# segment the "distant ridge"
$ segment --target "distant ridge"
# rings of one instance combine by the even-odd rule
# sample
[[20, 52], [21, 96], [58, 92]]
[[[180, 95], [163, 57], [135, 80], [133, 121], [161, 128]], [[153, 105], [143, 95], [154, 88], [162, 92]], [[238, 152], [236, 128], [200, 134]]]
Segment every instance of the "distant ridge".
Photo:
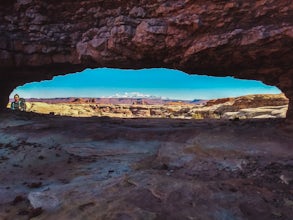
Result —
[[[43, 102], [51, 104], [65, 103], [80, 104], [92, 103], [97, 104], [148, 104], [152, 105], [157, 104], [179, 103], [190, 104], [199, 104], [207, 102], [207, 100], [203, 100], [197, 99], [191, 101], [189, 100], [166, 99], [158, 98], [99, 98], [81, 97], [83, 98], [77, 97], [69, 97], [65, 98], [30, 98], [25, 100], [28, 102]], [[12, 101], [14, 100], [9, 100]]]

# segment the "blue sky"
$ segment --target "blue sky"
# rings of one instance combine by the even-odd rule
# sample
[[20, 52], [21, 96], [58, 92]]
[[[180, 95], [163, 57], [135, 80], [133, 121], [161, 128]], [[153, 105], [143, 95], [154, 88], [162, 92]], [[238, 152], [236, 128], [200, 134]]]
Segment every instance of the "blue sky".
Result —
[[250, 94], [276, 94], [282, 92], [275, 87], [268, 86], [258, 81], [250, 80], [245, 80], [235, 79], [231, 77], [214, 77], [199, 75], [189, 75], [180, 71], [160, 68], [152, 69], [130, 70], [126, 70], [103, 68], [97, 69], [87, 69], [79, 73], [65, 75], [54, 77], [53, 80], [47, 81], [29, 83], [15, 89], [11, 95], [11, 98], [16, 93], [25, 98], [44, 98], [67, 97], [149, 97], [153, 96], [158, 97], [174, 99], [190, 100], [197, 99], [209, 99], [227, 97], [233, 97]]

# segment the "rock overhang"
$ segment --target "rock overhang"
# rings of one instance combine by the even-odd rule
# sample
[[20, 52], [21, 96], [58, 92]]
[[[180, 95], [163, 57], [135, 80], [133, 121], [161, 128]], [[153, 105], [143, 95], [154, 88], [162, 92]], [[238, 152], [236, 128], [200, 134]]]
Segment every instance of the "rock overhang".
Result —
[[0, 64], [1, 72], [0, 79], [1, 93], [0, 100], [2, 108], [7, 104], [8, 96], [15, 87], [28, 82], [49, 79], [54, 76], [82, 70], [86, 68], [107, 67], [140, 69], [138, 68], [161, 67], [181, 70], [190, 74], [205, 74], [219, 76], [231, 76], [239, 78], [260, 80], [267, 84], [276, 86], [282, 90], [290, 100], [287, 117], [293, 119], [293, 69], [292, 65], [293, 59], [293, 5], [284, 0], [278, 1], [261, 0], [240, 2], [236, 1], [161, 1], [157, 0], [113, 1], [90, 0], [74, 2], [67, 0], [58, 1], [22, 0], [6, 1], [0, 7]]

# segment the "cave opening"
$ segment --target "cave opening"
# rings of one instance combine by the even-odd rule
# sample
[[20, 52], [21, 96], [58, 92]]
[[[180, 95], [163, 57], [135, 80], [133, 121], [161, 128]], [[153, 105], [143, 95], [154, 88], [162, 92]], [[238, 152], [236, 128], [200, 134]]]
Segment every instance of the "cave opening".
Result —
[[[73, 219], [135, 219], [293, 219], [293, 198], [292, 194], [293, 174], [293, 67], [293, 6], [292, 1], [257, 0], [253, 1], [199, 1], [137, 0], [133, 1], [93, 0], [80, 1], [58, 0], [2, 0], [0, 6], [0, 86], [1, 90], [0, 101], [0, 219]], [[90, 78], [85, 81], [102, 83], [89, 94], [82, 94], [82, 89], [71, 85], [66, 77], [77, 77], [79, 73], [54, 79], [64, 79], [72, 90], [81, 96], [64, 94], [64, 86], [57, 92], [57, 86], [47, 87], [41, 82], [35, 92], [27, 94], [31, 82], [51, 79], [55, 76], [97, 67], [130, 68], [145, 68], [162, 67], [178, 69], [190, 74], [196, 73], [218, 76], [232, 76], [237, 78], [258, 80], [266, 84], [278, 87], [290, 100], [286, 120], [257, 119], [249, 120], [191, 120], [127, 119], [102, 117], [80, 118], [85, 114], [99, 111], [97, 100], [91, 103], [84, 103], [83, 97], [115, 96], [116, 92], [101, 95], [104, 82]], [[236, 109], [251, 104], [251, 97], [260, 98], [253, 102], [260, 105], [266, 99], [253, 95], [245, 99], [225, 99], [236, 104], [223, 104], [223, 97], [200, 97], [198, 91], [193, 94], [187, 86], [194, 78], [189, 78], [186, 84], [174, 79], [174, 85], [181, 85], [191, 97], [177, 97], [137, 90], [117, 91], [118, 96], [137, 96], [150, 95], [185, 101], [197, 99], [213, 99], [206, 108], [215, 108], [217, 115], [234, 117], [234, 110], [243, 114], [255, 114], [255, 108], [260, 109], [258, 117], [280, 115], [279, 100], [270, 109], [256, 106], [245, 111]], [[63, 117], [10, 111], [6, 109], [9, 97], [17, 93], [31, 104], [31, 98], [47, 98], [41, 94], [44, 88], [66, 97], [73, 96], [72, 105], [90, 106], [89, 112], [78, 109], [72, 112], [80, 117]], [[160, 83], [158, 88], [169, 79], [143, 80], [140, 74], [140, 82]], [[187, 111], [187, 107], [171, 113], [173, 118]], [[68, 104], [61, 107], [47, 112], [58, 115]], [[141, 107], [149, 106], [135, 103], [136, 114], [142, 114]], [[106, 80], [119, 81], [125, 73]], [[199, 112], [192, 112], [191, 118], [201, 118]], [[173, 95], [180, 95], [182, 90], [177, 87]], [[87, 85], [80, 78], [75, 85]], [[178, 101], [167, 107], [176, 109]], [[41, 103], [45, 111], [51, 104]], [[213, 94], [220, 95], [220, 90], [214, 90]], [[108, 104], [104, 110], [113, 111]], [[228, 96], [237, 90], [233, 87]], [[244, 88], [252, 91], [248, 85]]]
[[277, 87], [266, 85], [259, 81], [238, 79], [231, 77], [215, 77], [203, 75], [190, 75], [177, 70], [161, 68], [144, 69], [136, 70], [126, 69], [99, 68], [95, 69], [86, 69], [80, 72], [55, 77], [51, 80], [30, 83], [17, 87], [10, 95], [7, 107], [10, 108], [15, 94], [19, 94], [22, 98], [26, 99], [27, 111], [31, 112], [78, 117], [105, 116], [127, 118], [141, 117], [199, 119], [210, 118], [218, 119], [253, 118], [285, 118], [288, 107], [288, 100]]

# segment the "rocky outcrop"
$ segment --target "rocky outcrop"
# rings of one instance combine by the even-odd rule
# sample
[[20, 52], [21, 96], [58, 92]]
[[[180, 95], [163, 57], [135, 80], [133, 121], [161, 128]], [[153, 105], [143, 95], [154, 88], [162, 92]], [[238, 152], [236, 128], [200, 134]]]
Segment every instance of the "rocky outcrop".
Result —
[[[40, 101], [36, 102], [27, 102], [27, 111], [45, 114], [78, 117], [85, 117], [102, 116], [124, 118], [154, 118], [199, 119], [218, 119], [222, 118], [227, 119], [233, 119], [237, 118], [241, 119], [256, 118], [284, 118], [288, 107], [288, 99], [282, 94], [276, 95], [251, 95], [234, 98], [227, 98], [209, 101], [205, 104], [193, 104], [181, 102], [174, 102], [162, 104], [114, 104], [104, 103], [106, 104], [92, 102], [93, 99], [72, 98], [64, 102], [64, 99], [60, 99], [58, 104], [58, 99]], [[118, 100], [113, 100], [114, 103]]]
[[237, 122], [213, 120], [194, 121], [162, 119], [118, 119], [102, 117], [96, 118], [73, 118], [7, 112], [0, 114], [1, 121], [0, 126], [0, 176], [1, 180], [0, 197], [0, 219], [18, 220], [27, 219], [50, 220], [54, 219], [67, 220], [101, 219], [112, 220], [135, 219], [164, 220], [205, 219], [203, 220], [230, 219], [244, 220], [251, 219], [279, 219], [286, 220], [293, 219], [292, 178], [293, 136], [283, 130], [281, 120], [268, 120], [260, 119], [253, 122], [246, 120]]
[[207, 101], [206, 106], [211, 106], [215, 105], [222, 104], [229, 102], [233, 102], [233, 98], [222, 98], [218, 99], [215, 99]]
[[226, 105], [228, 104], [232, 106], [234, 111], [236, 111], [240, 109], [249, 108], [256, 108], [266, 106], [279, 106], [288, 105], [289, 101], [288, 100], [285, 96], [284, 94], [256, 94], [254, 95], [250, 95], [242, 96], [234, 98], [225, 98], [210, 100], [206, 103], [206, 106], [212, 106], [222, 104]]
[[195, 109], [193, 116], [195, 118], [213, 118], [236, 119], [261, 118], [284, 118], [286, 114], [288, 107], [288, 99], [282, 94], [268, 95], [270, 94], [261, 94], [257, 95], [252, 95], [242, 96], [234, 98], [227, 98], [211, 100], [206, 103], [206, 105], [201, 108]]
[[[292, 50], [293, 40], [293, 6], [289, 0], [207, 1], [196, 1], [138, 0], [134, 1], [92, 0], [83, 1], [55, 0], [48, 1], [34, 0], [24, 0], [10, 1], [6, 0], [1, 2], [0, 11], [0, 57], [1, 107], [6, 106], [9, 94], [14, 87], [28, 82], [49, 79], [56, 75], [79, 71], [89, 67], [143, 68], [154, 67], [163, 67], [177, 69], [193, 74], [202, 74], [260, 80], [267, 84], [278, 86], [286, 95], [289, 99], [293, 101], [293, 70], [292, 66], [293, 58]], [[288, 118], [293, 119], [293, 105], [291, 101], [288, 112]]]
[[252, 95], [242, 96], [235, 99], [233, 103], [233, 107], [234, 107], [237, 109], [252, 108], [256, 108], [266, 106], [279, 106], [288, 105], [288, 99], [283, 95], [285, 94], [281, 94], [277, 95]]

